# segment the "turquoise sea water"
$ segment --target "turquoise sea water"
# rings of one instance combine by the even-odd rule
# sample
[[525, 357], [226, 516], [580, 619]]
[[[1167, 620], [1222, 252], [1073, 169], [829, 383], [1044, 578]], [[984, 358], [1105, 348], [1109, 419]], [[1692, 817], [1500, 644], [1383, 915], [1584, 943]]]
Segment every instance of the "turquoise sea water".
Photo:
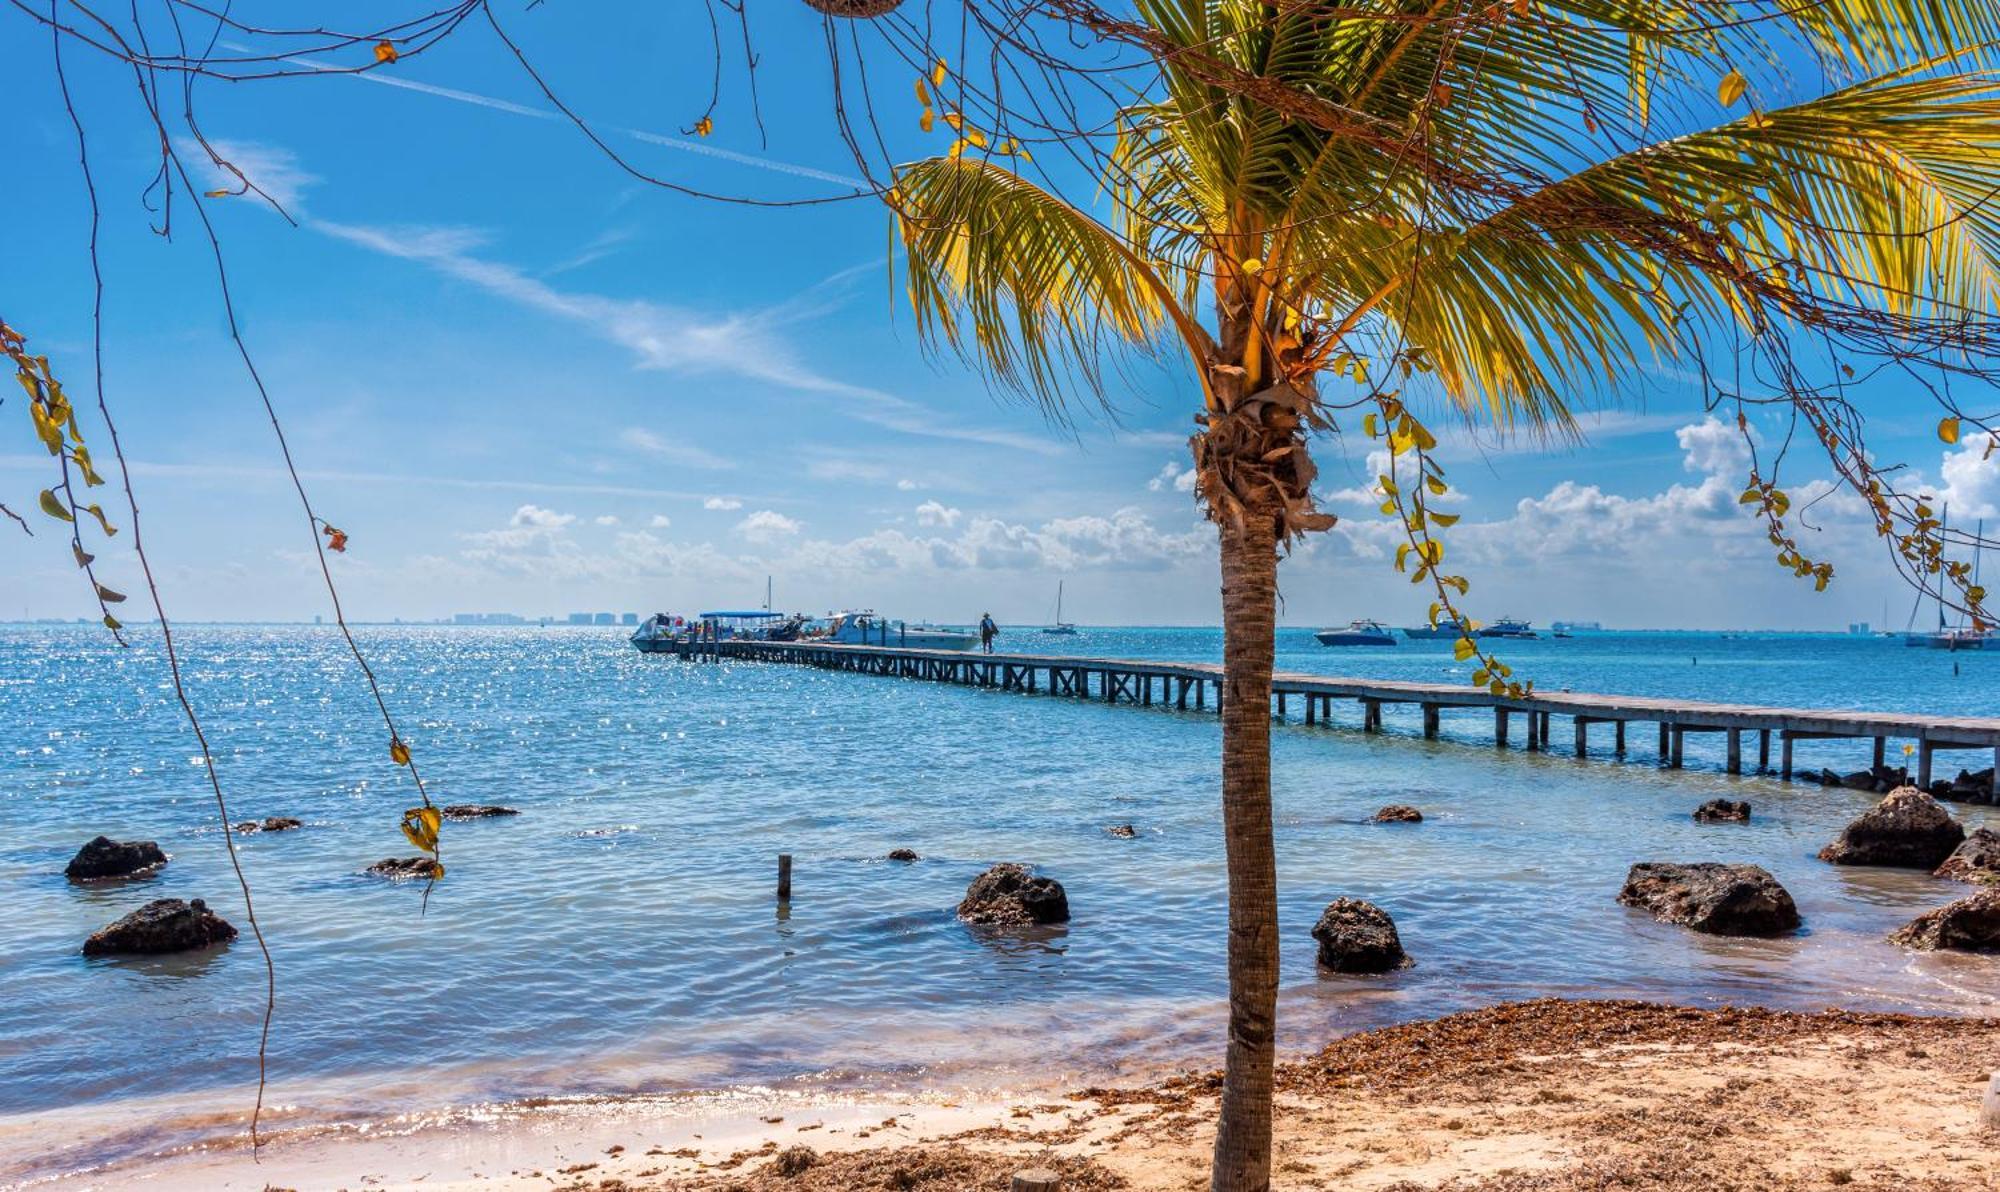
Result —
[[[236, 817], [297, 816], [304, 830], [237, 838], [280, 973], [270, 1064], [282, 1121], [347, 1120], [422, 1106], [539, 1094], [845, 1084], [947, 1087], [1213, 1061], [1224, 981], [1216, 721], [1210, 716], [748, 664], [699, 665], [633, 653], [618, 630], [370, 628], [362, 639], [439, 801], [502, 802], [521, 817], [445, 827], [449, 877], [431, 892], [362, 875], [368, 862], [410, 853], [395, 824], [414, 797], [337, 636], [322, 628], [190, 628], [189, 673]], [[1447, 713], [1445, 741], [1417, 740], [1414, 713], [1388, 712], [1388, 734], [1365, 737], [1350, 708], [1337, 726], [1275, 733], [1287, 1046], [1306, 1047], [1332, 1032], [1546, 993], [1992, 1013], [2000, 999], [2000, 958], [1909, 955], [1883, 942], [1885, 932], [1965, 890], [1915, 873], [1835, 869], [1811, 857], [1871, 796], [1721, 773], [1718, 741], [1689, 738], [1689, 770], [1660, 771], [1641, 725], [1624, 763], [1555, 754], [1494, 751], [1490, 716]], [[248, 1104], [264, 975], [250, 938], [196, 957], [87, 962], [77, 950], [89, 933], [155, 896], [199, 897], [245, 926], [207, 787], [152, 642], [122, 652], [93, 630], [0, 627], [0, 1183], [167, 1142]], [[1948, 656], [1878, 639], [1793, 635], [1593, 634], [1507, 646], [1504, 656], [1538, 685], [1774, 704], [1993, 714], [2000, 653]], [[1780, 941], [1719, 941], [1664, 926], [1612, 902], [1627, 866], [1642, 859], [1756, 861], [1794, 892], [1808, 931]], [[990, 935], [957, 923], [951, 910], [970, 878], [996, 860], [1024, 860], [1065, 882], [1075, 919], [1062, 930]], [[1343, 894], [1375, 900], [1395, 915], [1416, 966], [1382, 979], [1319, 974], [1308, 932], [1324, 903]], [[1446, 642], [1329, 651], [1300, 629], [1281, 635], [1280, 668], [1430, 680], [1463, 675]], [[1217, 631], [1089, 628], [1073, 639], [1010, 632], [1004, 648], [1121, 657], [1217, 659]], [[173, 862], [149, 881], [79, 888], [60, 875], [75, 848], [95, 834], [159, 840]], [[39, 1156], [3, 1127], [57, 1111], [118, 1118], [118, 1134], [77, 1125]], [[1718, 793], [1754, 802], [1752, 826], [1695, 826], [1687, 813]], [[1801, 743], [1800, 766], [1865, 764], [1866, 745]], [[1363, 822], [1384, 802], [1415, 803], [1428, 818], [1416, 828]], [[773, 900], [775, 855], [796, 856], [793, 901]], [[1993, 808], [1954, 807], [1970, 827], [2000, 819]], [[924, 854], [914, 866], [880, 859], [898, 845]]]

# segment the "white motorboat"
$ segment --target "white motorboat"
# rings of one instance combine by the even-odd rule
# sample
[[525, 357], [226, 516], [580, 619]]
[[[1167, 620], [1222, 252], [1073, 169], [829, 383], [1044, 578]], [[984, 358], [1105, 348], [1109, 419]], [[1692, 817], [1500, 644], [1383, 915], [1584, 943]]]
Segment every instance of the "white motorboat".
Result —
[[815, 639], [840, 644], [870, 645], [917, 649], [968, 650], [978, 644], [977, 634], [955, 628], [918, 623], [913, 624], [884, 617], [872, 610], [849, 610], [831, 616], [821, 631], [808, 635]]

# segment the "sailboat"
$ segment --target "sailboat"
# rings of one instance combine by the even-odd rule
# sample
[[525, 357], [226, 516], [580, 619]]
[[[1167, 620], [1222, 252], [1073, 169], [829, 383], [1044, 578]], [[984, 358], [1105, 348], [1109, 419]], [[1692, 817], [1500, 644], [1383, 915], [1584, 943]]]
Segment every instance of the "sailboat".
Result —
[[1061, 635], [1074, 636], [1079, 632], [1074, 624], [1062, 621], [1063, 581], [1059, 580], [1053, 623], [1043, 628], [1043, 633], [1049, 635]]
[[[1986, 643], [1986, 634], [1977, 628], [1965, 626], [1947, 627], [1944, 597], [1941, 578], [1937, 606], [1938, 625], [1934, 632], [1905, 634], [1905, 645], [1952, 651], [1983, 649]], [[1983, 519], [1980, 519], [1975, 532], [1975, 585], [1980, 561], [1978, 544], [1983, 538]], [[1947, 506], [1941, 516], [1940, 536], [1947, 530], [1949, 511]]]

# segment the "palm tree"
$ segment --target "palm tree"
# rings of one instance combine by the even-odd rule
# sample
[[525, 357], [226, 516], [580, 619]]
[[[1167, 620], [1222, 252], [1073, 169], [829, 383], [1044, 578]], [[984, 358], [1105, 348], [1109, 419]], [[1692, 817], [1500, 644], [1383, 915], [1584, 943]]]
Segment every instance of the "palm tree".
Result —
[[[1227, 1057], [1212, 1180], [1218, 1192], [1268, 1188], [1279, 945], [1270, 789], [1269, 710], [1278, 561], [1290, 542], [1335, 520], [1315, 507], [1308, 438], [1338, 417], [1319, 381], [1335, 372], [1373, 412], [1366, 429], [1403, 456], [1432, 444], [1410, 403], [1424, 400], [1454, 416], [1553, 434], [1569, 432], [1576, 393], [1611, 394], [1654, 361], [1691, 361], [1733, 336], [1764, 360], [1791, 365], [1804, 343], [1882, 355], [2000, 297], [2000, 218], [1990, 200], [2000, 173], [2000, 89], [1963, 69], [1994, 42], [2000, 10], [1976, 0], [1836, 0], [1826, 5], [1588, 0], [1343, 0], [1339, 5], [1238, 0], [1135, 0], [1137, 22], [1071, 3], [1064, 10], [1106, 36], [1145, 48], [1158, 65], [1158, 84], [1115, 116], [1116, 140], [1085, 198], [1028, 180], [1003, 130], [973, 130], [957, 117], [952, 152], [900, 167], [889, 195], [921, 334], [1060, 414], [1123, 346], [1184, 352], [1203, 397], [1190, 443], [1202, 504], [1218, 529], [1225, 638], [1221, 785], [1229, 896]], [[1423, 508], [1381, 478], [1444, 605], [1463, 579], [1442, 574]], [[1419, 475], [1436, 492], [1442, 475], [1426, 457]], [[1774, 382], [1779, 399], [1812, 394]]]

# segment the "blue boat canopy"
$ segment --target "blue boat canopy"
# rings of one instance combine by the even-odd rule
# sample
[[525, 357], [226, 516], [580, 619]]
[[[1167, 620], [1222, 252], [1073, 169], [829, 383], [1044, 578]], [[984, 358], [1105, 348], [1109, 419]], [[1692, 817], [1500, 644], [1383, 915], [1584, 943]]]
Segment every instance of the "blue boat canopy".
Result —
[[703, 619], [752, 619], [775, 618], [784, 615], [770, 610], [755, 610], [753, 611], [714, 611], [702, 612], [697, 615]]

